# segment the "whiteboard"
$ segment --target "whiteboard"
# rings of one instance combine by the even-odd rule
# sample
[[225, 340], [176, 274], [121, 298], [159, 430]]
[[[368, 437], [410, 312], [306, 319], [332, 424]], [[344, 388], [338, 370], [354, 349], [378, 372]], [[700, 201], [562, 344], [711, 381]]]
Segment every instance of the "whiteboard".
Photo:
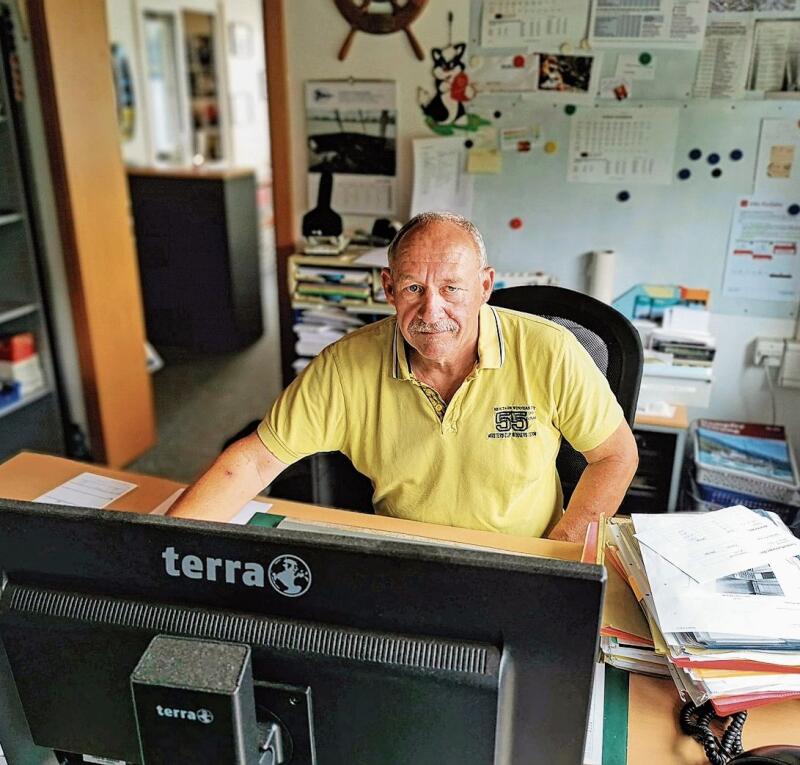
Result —
[[[679, 126], [672, 181], [669, 185], [568, 183], [567, 172], [571, 117], [565, 110], [566, 100], [555, 101], [541, 95], [529, 100], [519, 95], [478, 96], [469, 107], [497, 127], [537, 125], [541, 136], [537, 147], [529, 153], [503, 152], [503, 171], [497, 175], [476, 175], [473, 219], [484, 235], [491, 264], [503, 272], [542, 270], [553, 274], [564, 287], [585, 290], [588, 252], [607, 248], [617, 252], [614, 294], [620, 294], [640, 282], [676, 284], [711, 289], [713, 312], [777, 318], [794, 317], [797, 303], [723, 298], [722, 283], [733, 211], [738, 197], [752, 194], [761, 119], [800, 119], [800, 100], [703, 100], [690, 98], [699, 51], [655, 49], [656, 79], [647, 84], [648, 99], [628, 100], [619, 105], [605, 99], [575, 106], [577, 114], [588, 109], [666, 106], [679, 109]], [[472, 0], [469, 56], [508, 52], [479, 48], [481, 0]], [[614, 74], [618, 54], [638, 53], [637, 49], [602, 50], [602, 77]], [[549, 155], [541, 150], [546, 141], [556, 141], [558, 150]], [[720, 155], [720, 162], [713, 167], [706, 161], [710, 152]], [[676, 175], [684, 167], [691, 171], [690, 179], [682, 181]], [[688, 159], [692, 148], [702, 151], [701, 160]], [[519, 217], [523, 226], [514, 230], [508, 222]], [[620, 190], [630, 194], [625, 203], [617, 200]], [[735, 149], [743, 154], [737, 162], [730, 157]], [[723, 173], [716, 179], [710, 173], [715, 166]], [[800, 204], [800, 187], [794, 201]]]

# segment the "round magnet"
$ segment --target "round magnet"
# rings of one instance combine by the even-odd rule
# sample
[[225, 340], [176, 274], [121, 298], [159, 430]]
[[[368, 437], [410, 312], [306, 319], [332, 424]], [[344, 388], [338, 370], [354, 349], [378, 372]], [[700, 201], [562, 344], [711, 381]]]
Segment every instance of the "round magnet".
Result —
[[720, 155], [716, 153], [712, 153], [707, 156], [707, 162], [712, 165], [715, 165], [719, 163], [720, 159]]
[[713, 178], [717, 178], [721, 177], [722, 173], [722, 169], [718, 168], [716, 168], [712, 170], [711, 175]]
[[573, 50], [571, 43], [567, 42], [563, 42], [559, 47], [560, 53], [566, 55], [571, 54]]
[[564, 112], [568, 115], [573, 115], [576, 111], [576, 106], [573, 104], [567, 104], [564, 108]]
[[510, 219], [509, 224], [510, 228], [516, 230], [521, 228], [523, 224], [522, 220], [518, 217], [513, 217], [515, 218]]
[[743, 152], [739, 149], [735, 149], [730, 152], [730, 159], [734, 161], [738, 161], [739, 160], [743, 157]]
[[652, 55], [648, 52], [643, 52], [638, 56], [639, 63], [645, 66], [650, 64], [652, 60]]
[[787, 210], [790, 215], [798, 215], [799, 212], [800, 214], [800, 205], [796, 204], [793, 204], [789, 206]]
[[691, 160], [699, 160], [702, 156], [702, 152], [699, 148], [695, 148], [690, 151], [688, 155]]
[[618, 193], [616, 197], [619, 202], [625, 202], [629, 200], [630, 198], [630, 194], [628, 191], [624, 190]]
[[470, 149], [474, 146], [474, 142], [470, 139], [464, 140], [464, 144], [465, 148]]
[[519, 54], [513, 57], [513, 66], [516, 68], [524, 68], [526, 61], [526, 56]]
[[500, 119], [502, 116], [502, 112], [498, 110], [494, 111], [493, 115], [495, 119]]
[[685, 180], [689, 179], [691, 175], [691, 171], [687, 168], [683, 168], [677, 173], [677, 177], [681, 180]]
[[549, 141], [545, 143], [543, 148], [545, 153], [552, 154], [556, 152], [558, 148], [557, 142], [553, 141]]

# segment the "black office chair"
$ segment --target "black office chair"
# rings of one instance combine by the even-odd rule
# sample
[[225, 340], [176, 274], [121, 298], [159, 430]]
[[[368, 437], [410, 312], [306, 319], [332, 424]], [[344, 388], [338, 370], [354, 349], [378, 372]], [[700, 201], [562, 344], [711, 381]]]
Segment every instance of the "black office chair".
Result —
[[[520, 286], [495, 291], [489, 301], [492, 305], [541, 316], [568, 328], [587, 351], [608, 380], [629, 424], [633, 425], [643, 365], [643, 354], [639, 334], [627, 318], [610, 306], [582, 293], [557, 286]], [[364, 512], [372, 512], [372, 483], [356, 470], [345, 456], [338, 452], [318, 454], [303, 460], [271, 486], [270, 495]], [[566, 505], [586, 464], [585, 458], [563, 440], [556, 462]]]

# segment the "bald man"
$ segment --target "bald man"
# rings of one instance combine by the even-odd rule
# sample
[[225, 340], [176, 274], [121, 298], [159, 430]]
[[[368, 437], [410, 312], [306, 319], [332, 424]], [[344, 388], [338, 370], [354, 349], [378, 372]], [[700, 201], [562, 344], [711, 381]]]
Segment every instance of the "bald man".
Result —
[[[420, 521], [568, 541], [582, 541], [588, 524], [602, 513], [608, 517], [616, 512], [638, 464], [636, 442], [607, 381], [569, 330], [539, 317], [487, 305], [495, 281], [479, 230], [467, 219], [447, 213], [424, 213], [407, 222], [389, 247], [389, 267], [382, 272], [384, 290], [397, 315], [361, 328], [326, 348], [278, 398], [256, 432], [229, 447], [171, 511], [172, 515], [221, 520], [230, 517], [293, 462], [318, 451], [342, 451], [373, 484], [376, 513]], [[565, 511], [555, 463], [562, 437], [583, 454], [588, 463]]]

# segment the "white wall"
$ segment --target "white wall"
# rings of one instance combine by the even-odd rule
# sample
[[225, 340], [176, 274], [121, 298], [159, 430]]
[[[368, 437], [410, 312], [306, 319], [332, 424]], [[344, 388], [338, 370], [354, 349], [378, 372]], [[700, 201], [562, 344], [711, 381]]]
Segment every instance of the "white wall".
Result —
[[[398, 114], [398, 217], [405, 219], [409, 211], [412, 179], [411, 138], [433, 136], [424, 123], [416, 99], [417, 87], [431, 88], [430, 49], [448, 43], [447, 11], [454, 11], [453, 42], [469, 40], [470, 0], [437, 0], [428, 5], [413, 29], [428, 57], [424, 63], [416, 60], [403, 33], [379, 37], [357, 33], [346, 62], [337, 61], [337, 53], [348, 31], [347, 23], [329, 0], [285, 0], [290, 106], [290, 133], [293, 137], [292, 158], [296, 235], [299, 241], [301, 215], [307, 211], [305, 125], [303, 94], [304, 82], [309, 79], [341, 78], [392, 79], [397, 82]], [[758, 336], [790, 336], [794, 330], [794, 320], [720, 314], [713, 317], [712, 330], [718, 338], [718, 355], [715, 365], [715, 379], [711, 408], [689, 412], [692, 417], [705, 416], [767, 422], [771, 421], [771, 401], [763, 370], [749, 366], [752, 340]], [[800, 448], [800, 391], [777, 389], [777, 421], [787, 424], [796, 447]], [[371, 226], [371, 218], [345, 217], [346, 227]], [[535, 231], [525, 228], [522, 233], [530, 238], [530, 250], [538, 250]], [[719, 284], [694, 284], [687, 273], [686, 286], [709, 287], [718, 295]], [[576, 274], [564, 286], [583, 289], [583, 279]], [[555, 256], [579, 259], [583, 253], [577, 251]], [[547, 268], [548, 264], [539, 260], [535, 266]], [[504, 251], [494, 256], [502, 262]], [[555, 259], [551, 264], [553, 270], [558, 270]], [[695, 235], [702, 237], [704, 231], [698, 230]]]

